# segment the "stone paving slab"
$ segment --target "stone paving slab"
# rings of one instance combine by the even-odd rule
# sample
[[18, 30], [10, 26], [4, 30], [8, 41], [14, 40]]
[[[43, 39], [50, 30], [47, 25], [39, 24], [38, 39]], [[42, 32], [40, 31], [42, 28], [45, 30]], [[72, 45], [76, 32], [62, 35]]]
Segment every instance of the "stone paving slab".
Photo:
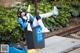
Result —
[[80, 48], [76, 49], [68, 53], [80, 53]]
[[74, 39], [64, 37], [56, 36], [52, 36], [54, 37], [47, 38], [45, 41], [45, 48], [41, 49], [38, 53], [64, 53], [64, 52], [72, 49], [72, 48], [80, 46], [80, 40]]

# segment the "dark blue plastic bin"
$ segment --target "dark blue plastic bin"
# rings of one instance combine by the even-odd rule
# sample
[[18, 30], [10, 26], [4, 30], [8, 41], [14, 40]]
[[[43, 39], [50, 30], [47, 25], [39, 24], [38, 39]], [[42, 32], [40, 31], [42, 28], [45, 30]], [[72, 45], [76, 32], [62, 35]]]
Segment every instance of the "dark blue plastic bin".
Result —
[[39, 26], [36, 27], [32, 29], [34, 30], [32, 32], [28, 31], [27, 31], [25, 36], [26, 36], [27, 45], [28, 49], [40, 48], [44, 48], [45, 47], [44, 34], [42, 32], [42, 28]]

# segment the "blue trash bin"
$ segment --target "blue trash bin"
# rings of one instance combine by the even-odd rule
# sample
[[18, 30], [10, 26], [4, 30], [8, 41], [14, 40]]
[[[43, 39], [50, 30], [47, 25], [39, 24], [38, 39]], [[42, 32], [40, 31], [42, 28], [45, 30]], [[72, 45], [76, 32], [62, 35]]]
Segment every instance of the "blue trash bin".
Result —
[[11, 45], [13, 46], [9, 46], [9, 52], [7, 53], [27, 53], [27, 49], [25, 47], [21, 49], [15, 47], [15, 45]]
[[38, 27], [36, 27], [34, 31], [36, 31], [32, 33], [35, 35], [36, 35], [36, 44], [37, 46], [36, 47], [40, 48], [44, 48], [45, 47], [44, 34], [43, 32], [42, 34], [42, 29], [39, 25]]
[[31, 31], [27, 31], [25, 35], [26, 36], [27, 46], [28, 50], [29, 49], [42, 48], [46, 47], [45, 46], [44, 35], [44, 33], [42, 33], [42, 28], [39, 26], [38, 26], [34, 28], [33, 29], [32, 33]]

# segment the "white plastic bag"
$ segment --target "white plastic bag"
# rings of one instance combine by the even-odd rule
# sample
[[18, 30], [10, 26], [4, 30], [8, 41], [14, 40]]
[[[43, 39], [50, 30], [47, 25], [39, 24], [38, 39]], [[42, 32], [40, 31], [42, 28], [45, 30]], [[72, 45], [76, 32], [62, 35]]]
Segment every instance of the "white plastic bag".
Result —
[[30, 25], [30, 23], [28, 23], [27, 29], [28, 31], [32, 31], [32, 29]]
[[55, 5], [53, 11], [53, 16], [55, 16], [59, 15], [59, 11]]

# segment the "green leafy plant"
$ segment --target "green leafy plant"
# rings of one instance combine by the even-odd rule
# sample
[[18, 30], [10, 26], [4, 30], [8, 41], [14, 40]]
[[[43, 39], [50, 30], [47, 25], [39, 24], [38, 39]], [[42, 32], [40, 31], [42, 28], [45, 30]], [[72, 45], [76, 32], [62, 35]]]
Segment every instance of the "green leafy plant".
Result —
[[[19, 31], [21, 31], [17, 28], [17, 30], [15, 30], [15, 29], [17, 26], [20, 28], [18, 25], [18, 23], [17, 23], [17, 14], [16, 14], [16, 9], [15, 8], [5, 8], [5, 7], [2, 7], [0, 8], [0, 40], [1, 42], [10, 42], [10, 40], [16, 40], [15, 42], [17, 42], [17, 40], [19, 40], [20, 38], [19, 36], [21, 36]], [[18, 39], [16, 40], [16, 39]]]

